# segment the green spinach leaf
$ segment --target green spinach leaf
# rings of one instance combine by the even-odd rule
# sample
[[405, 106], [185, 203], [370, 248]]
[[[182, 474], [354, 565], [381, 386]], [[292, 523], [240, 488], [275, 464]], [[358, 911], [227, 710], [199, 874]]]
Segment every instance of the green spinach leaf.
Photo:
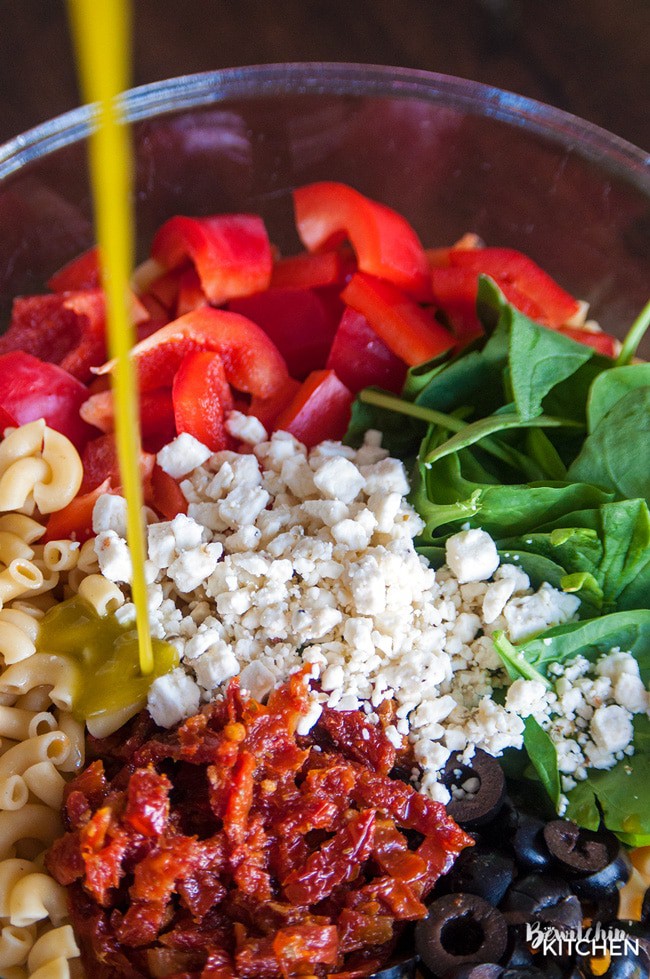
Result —
[[590, 433], [594, 431], [598, 425], [619, 400], [631, 390], [643, 387], [650, 387], [650, 364], [644, 363], [620, 367], [614, 367], [602, 373], [596, 377], [591, 386], [587, 403], [587, 411], [588, 429]]
[[507, 307], [511, 323], [509, 369], [515, 404], [522, 419], [531, 419], [542, 414], [542, 401], [556, 385], [570, 377], [593, 356], [593, 350], [563, 335], [537, 324], [512, 307]]
[[634, 755], [619, 762], [612, 769], [605, 771], [590, 769], [588, 779], [579, 783], [568, 795], [569, 804], [565, 815], [587, 829], [597, 829], [600, 823], [601, 811], [606, 826], [630, 845], [645, 845], [645, 841], [650, 839], [650, 720], [647, 715], [637, 715], [634, 719]]
[[580, 453], [568, 470], [568, 479], [589, 482], [615, 492], [619, 499], [642, 498], [650, 502], [650, 469], [647, 455], [650, 442], [650, 387], [631, 389], [616, 402], [586, 439]]
[[529, 716], [525, 719], [524, 744], [530, 760], [539, 778], [557, 810], [560, 797], [561, 787], [556, 748], [548, 734], [533, 717]]

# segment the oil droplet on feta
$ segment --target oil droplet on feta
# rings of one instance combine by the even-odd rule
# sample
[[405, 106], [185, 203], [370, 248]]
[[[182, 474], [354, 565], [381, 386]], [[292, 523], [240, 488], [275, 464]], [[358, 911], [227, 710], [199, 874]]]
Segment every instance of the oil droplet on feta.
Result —
[[130, 707], [144, 707], [150, 683], [157, 677], [169, 672], [178, 665], [179, 657], [176, 648], [165, 641], [152, 639], [153, 671], [144, 676], [140, 669], [137, 631], [133, 625], [121, 625], [112, 613], [100, 618], [91, 605], [78, 596], [58, 604], [49, 611], [40, 622], [36, 647], [38, 652], [53, 654], [71, 659], [80, 668], [81, 682], [73, 692], [72, 712], [77, 720], [83, 721]]

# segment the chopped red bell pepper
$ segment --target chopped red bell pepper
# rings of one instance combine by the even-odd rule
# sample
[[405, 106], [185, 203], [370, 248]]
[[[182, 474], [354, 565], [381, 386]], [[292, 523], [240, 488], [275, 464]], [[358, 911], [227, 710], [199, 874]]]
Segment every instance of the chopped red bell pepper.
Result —
[[[134, 346], [132, 354], [137, 365], [141, 389], [145, 390], [170, 385], [185, 355], [197, 351], [212, 351], [220, 354], [228, 381], [238, 390], [264, 398], [271, 397], [280, 391], [288, 378], [287, 368], [283, 358], [269, 338], [255, 323], [233, 312], [204, 307], [182, 316]], [[108, 362], [96, 372], [101, 375], [112, 371], [115, 362]]]
[[176, 306], [176, 318], [197, 308], [208, 304], [208, 300], [202, 287], [197, 271], [191, 266], [180, 273], [178, 288], [178, 294]]
[[48, 520], [42, 543], [54, 540], [72, 539], [82, 543], [93, 536], [92, 517], [94, 506], [100, 496], [114, 492], [110, 479], [107, 478], [92, 490], [79, 494], [64, 508], [51, 514]]
[[188, 503], [177, 481], [168, 474], [159, 466], [155, 463], [152, 473], [145, 502], [163, 517], [168, 520], [172, 519], [179, 513], [187, 513]]
[[94, 246], [73, 259], [54, 273], [47, 283], [49, 289], [56, 293], [80, 290], [95, 289], [101, 287], [101, 273], [98, 247]]
[[431, 314], [391, 283], [361, 272], [355, 274], [341, 294], [343, 301], [365, 316], [372, 328], [391, 351], [409, 366], [414, 366], [438, 356], [453, 347], [454, 339], [447, 329], [437, 322]]
[[265, 399], [253, 396], [248, 407], [248, 413], [258, 418], [269, 433], [275, 426], [275, 422], [279, 414], [291, 403], [301, 386], [300, 382], [288, 376], [284, 386], [274, 396]]
[[243, 214], [227, 214], [200, 218], [177, 216], [166, 221], [157, 232], [152, 242], [151, 255], [167, 269], [175, 269], [189, 258], [196, 268], [203, 290], [210, 301], [217, 305], [237, 296], [247, 295], [268, 288], [272, 266], [271, 248], [263, 221], [259, 216]]
[[324, 367], [337, 327], [338, 319], [335, 309], [315, 292], [309, 289], [287, 287], [271, 289], [251, 296], [233, 300], [228, 305], [229, 309], [247, 317], [259, 325], [271, 339], [285, 359], [290, 375], [295, 378], [304, 379], [311, 371]]
[[[105, 296], [100, 288], [54, 294], [19, 297], [14, 302], [9, 330], [0, 339], [0, 354], [17, 349], [58, 365], [82, 381], [91, 380], [91, 368], [100, 366], [106, 360], [105, 319]], [[133, 295], [131, 309], [132, 317], [136, 324], [148, 319], [148, 313]]]
[[273, 266], [270, 288], [311, 288], [342, 284], [356, 269], [356, 262], [352, 254], [340, 249], [329, 251], [310, 253], [308, 252], [277, 260]]
[[375, 385], [396, 393], [401, 392], [407, 368], [405, 363], [393, 353], [379, 337], [362, 314], [348, 307], [345, 311], [339, 325], [327, 360], [326, 367], [335, 371], [340, 380], [352, 391], [356, 393], [365, 387]]
[[[529, 257], [514, 249], [490, 247], [486, 248], [454, 248], [449, 251], [449, 265], [474, 274], [473, 291], [475, 297], [479, 273], [489, 275], [495, 280], [508, 299], [520, 309], [524, 303], [524, 298], [531, 304], [522, 311], [544, 325], [553, 326], [563, 326], [579, 309], [579, 302], [563, 289]], [[436, 300], [436, 274], [435, 270], [431, 279]]]
[[405, 218], [387, 206], [371, 200], [345, 184], [325, 181], [298, 188], [293, 192], [297, 229], [303, 243], [310, 252], [329, 247], [346, 237], [356, 253], [359, 270], [388, 280], [422, 301], [430, 295], [428, 262], [418, 236]]
[[[176, 430], [171, 388], [160, 388], [141, 392], [139, 399], [140, 427], [144, 447], [149, 451], [157, 451], [176, 436]], [[82, 405], [80, 411], [81, 418], [104, 433], [114, 432], [115, 427], [113, 391], [109, 389], [92, 394]]]
[[224, 449], [229, 441], [224, 422], [225, 412], [230, 411], [233, 405], [232, 396], [220, 354], [207, 351], [198, 351], [186, 355], [175, 376], [172, 388], [172, 399], [177, 433], [188, 433], [213, 451]]
[[[116, 446], [113, 434], [109, 433], [100, 436], [88, 442], [82, 454], [82, 459], [84, 474], [81, 490], [86, 493], [107, 479], [112, 489], [117, 490], [121, 487], [121, 478]], [[155, 462], [155, 456], [151, 453], [141, 451], [139, 460], [140, 472], [143, 482], [150, 480]]]
[[177, 308], [181, 277], [185, 271], [192, 267], [188, 264], [166, 271], [149, 283], [143, 295], [155, 299], [169, 314], [174, 315]]
[[57, 365], [43, 361], [25, 352], [17, 350], [0, 356], [0, 407], [4, 413], [2, 423], [4, 427], [8, 425], [22, 425], [43, 417], [47, 425], [63, 434], [81, 451], [89, 438], [98, 433], [80, 417], [80, 408], [87, 397], [87, 389], [81, 382]]
[[338, 378], [333, 370], [313, 371], [300, 387], [291, 402], [277, 417], [274, 424], [276, 430], [288, 431], [310, 448], [324, 440], [338, 440], [342, 438], [349, 424], [353, 394]]
[[595, 332], [588, 330], [575, 327], [562, 326], [556, 330], [558, 332], [596, 350], [598, 352], [608, 357], [612, 358], [616, 357], [620, 348], [620, 341], [604, 332]]

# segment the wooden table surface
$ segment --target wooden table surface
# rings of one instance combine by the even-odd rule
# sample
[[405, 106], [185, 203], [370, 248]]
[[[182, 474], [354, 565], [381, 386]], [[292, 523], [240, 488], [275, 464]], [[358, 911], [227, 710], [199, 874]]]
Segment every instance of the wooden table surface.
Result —
[[[437, 71], [485, 82], [552, 104], [593, 122], [650, 151], [650, 0], [273, 0], [134, 0], [134, 83], [139, 84], [186, 73], [247, 64], [289, 61], [341, 61], [396, 65]], [[79, 103], [67, 30], [64, 0], [4, 0], [0, 33], [0, 142]]]

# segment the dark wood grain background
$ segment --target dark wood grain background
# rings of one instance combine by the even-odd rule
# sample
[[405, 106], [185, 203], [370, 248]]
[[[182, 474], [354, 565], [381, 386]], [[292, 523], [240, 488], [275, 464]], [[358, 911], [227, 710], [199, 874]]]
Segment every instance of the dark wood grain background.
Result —
[[[344, 61], [396, 65], [443, 72], [492, 84], [544, 101], [585, 118], [650, 151], [650, 0], [272, 0], [134, 0], [134, 84], [138, 84], [186, 73], [240, 65], [298, 60]], [[0, 142], [79, 103], [67, 29], [64, 0], [1, 0], [0, 5]]]

